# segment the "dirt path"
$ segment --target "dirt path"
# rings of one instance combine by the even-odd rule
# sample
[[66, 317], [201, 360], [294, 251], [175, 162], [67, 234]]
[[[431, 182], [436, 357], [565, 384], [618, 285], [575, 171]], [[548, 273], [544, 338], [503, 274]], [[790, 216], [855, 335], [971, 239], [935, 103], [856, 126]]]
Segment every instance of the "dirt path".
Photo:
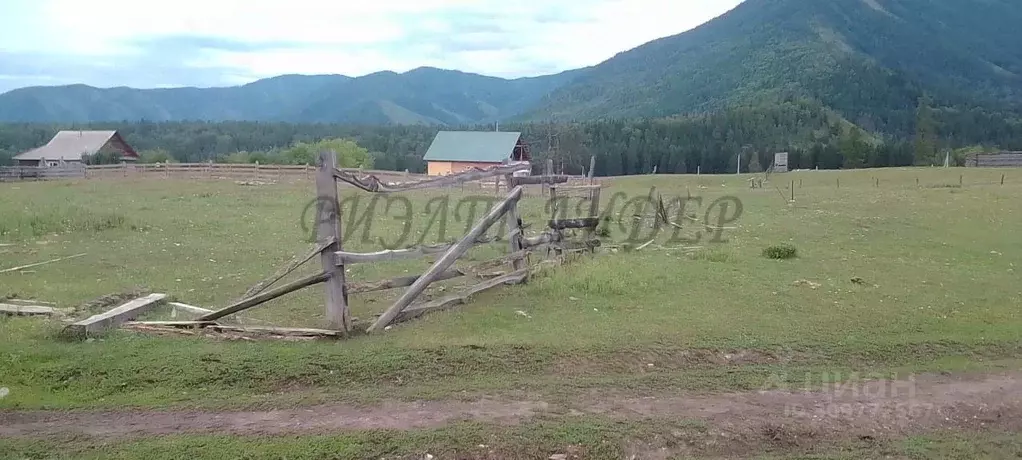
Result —
[[1022, 430], [1022, 372], [973, 376], [920, 376], [910, 381], [855, 383], [814, 392], [765, 391], [722, 395], [659, 396], [642, 398], [619, 397], [612, 394], [582, 395], [567, 405], [554, 405], [541, 401], [482, 400], [473, 402], [389, 402], [368, 408], [340, 405], [325, 405], [289, 410], [237, 412], [163, 412], [159, 411], [67, 413], [61, 412], [0, 412], [0, 437], [32, 437], [74, 433], [113, 438], [140, 435], [180, 433], [280, 434], [287, 433], [321, 433], [366, 429], [411, 429], [437, 427], [463, 420], [511, 424], [539, 415], [581, 416], [589, 413], [632, 420], [653, 417], [700, 420], [719, 433], [738, 435], [753, 433], [766, 434], [783, 443], [785, 439], [808, 438], [893, 436], [943, 428]]

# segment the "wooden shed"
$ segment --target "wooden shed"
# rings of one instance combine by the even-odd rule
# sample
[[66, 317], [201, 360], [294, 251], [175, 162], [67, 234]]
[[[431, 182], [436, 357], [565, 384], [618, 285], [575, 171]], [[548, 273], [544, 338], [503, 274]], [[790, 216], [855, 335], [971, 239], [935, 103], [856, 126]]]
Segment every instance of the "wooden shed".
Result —
[[461, 172], [473, 168], [485, 168], [512, 162], [531, 162], [531, 154], [528, 146], [522, 139], [521, 132], [480, 131], [441, 131], [437, 135], [423, 158], [427, 163], [427, 171], [429, 175], [444, 175]]

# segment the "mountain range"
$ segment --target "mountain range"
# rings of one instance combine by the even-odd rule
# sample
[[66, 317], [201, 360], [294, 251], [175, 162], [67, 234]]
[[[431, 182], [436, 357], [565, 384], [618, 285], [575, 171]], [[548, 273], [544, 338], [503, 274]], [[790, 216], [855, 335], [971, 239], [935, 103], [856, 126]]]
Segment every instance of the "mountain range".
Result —
[[764, 104], [795, 98], [814, 100], [851, 122], [873, 131], [902, 131], [912, 123], [918, 99], [926, 93], [937, 106], [966, 110], [1022, 112], [1022, 53], [1016, 28], [1022, 21], [1022, 1], [1009, 0], [747, 0], [734, 9], [690, 31], [650, 42], [619, 54], [595, 66], [544, 76], [509, 80], [450, 70], [423, 67], [405, 73], [381, 72], [355, 78], [338, 75], [284, 75], [234, 87], [153, 89], [111, 88], [103, 89], [80, 85], [21, 88], [0, 95], [0, 122], [61, 122], [227, 120], [395, 124], [467, 125], [502, 121], [581, 120], [603, 118], [665, 117], [715, 111], [739, 105]]

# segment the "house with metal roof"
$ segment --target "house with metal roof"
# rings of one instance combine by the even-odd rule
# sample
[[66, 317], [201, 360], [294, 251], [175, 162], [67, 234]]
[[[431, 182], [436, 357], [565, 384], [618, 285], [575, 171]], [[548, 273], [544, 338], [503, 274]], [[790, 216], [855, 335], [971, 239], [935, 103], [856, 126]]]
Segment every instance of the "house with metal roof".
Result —
[[15, 156], [14, 159], [19, 166], [53, 167], [64, 165], [82, 164], [89, 157], [101, 152], [109, 152], [119, 156], [124, 161], [137, 161], [139, 157], [138, 153], [115, 131], [60, 131], [46, 144]]
[[513, 162], [531, 162], [531, 155], [528, 145], [523, 140], [520, 132], [478, 131], [441, 131], [436, 136], [423, 158], [427, 163], [427, 171], [429, 175], [444, 175], [456, 173], [475, 168], [486, 168]]

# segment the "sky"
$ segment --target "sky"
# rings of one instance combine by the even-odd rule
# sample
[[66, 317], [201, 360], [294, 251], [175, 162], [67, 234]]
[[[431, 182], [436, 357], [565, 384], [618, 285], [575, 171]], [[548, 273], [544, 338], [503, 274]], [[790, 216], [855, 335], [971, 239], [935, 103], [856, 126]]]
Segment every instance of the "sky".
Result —
[[383, 70], [404, 72], [424, 65], [507, 78], [543, 75], [597, 64], [616, 54], [658, 38], [687, 31], [737, 6], [742, 0], [327, 0], [85, 0], [0, 0], [0, 92], [27, 86], [83, 83], [99, 87], [129, 86], [139, 88], [236, 85], [283, 74], [341, 74], [355, 77]]

